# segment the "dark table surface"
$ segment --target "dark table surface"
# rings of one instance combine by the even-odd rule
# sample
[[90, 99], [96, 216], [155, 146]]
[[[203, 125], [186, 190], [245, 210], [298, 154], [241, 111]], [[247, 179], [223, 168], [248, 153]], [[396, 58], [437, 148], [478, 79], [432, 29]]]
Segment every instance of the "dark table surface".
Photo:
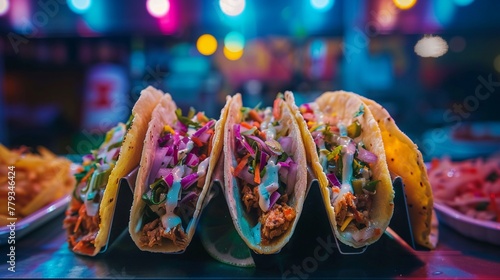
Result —
[[[444, 224], [440, 224], [440, 237], [438, 247], [432, 251], [416, 251], [409, 249], [385, 234], [377, 243], [368, 247], [364, 253], [359, 255], [342, 255], [336, 250], [327, 250], [319, 240], [327, 241], [332, 238], [332, 234], [321, 220], [324, 216], [314, 217], [310, 213], [301, 219], [293, 238], [278, 255], [264, 256], [258, 262], [265, 265], [254, 268], [240, 268], [227, 265], [214, 260], [204, 251], [197, 234], [184, 254], [168, 255], [143, 252], [137, 249], [128, 234], [124, 232], [107, 251], [93, 258], [73, 254], [68, 248], [65, 233], [62, 229], [63, 215], [59, 216], [16, 242], [16, 263], [15, 272], [8, 271], [9, 265], [3, 260], [0, 266], [0, 277], [5, 278], [170, 278], [279, 278], [288, 279], [335, 278], [432, 278], [436, 279], [463, 278], [483, 278], [498, 279], [500, 275], [500, 247], [470, 239], [461, 235]], [[5, 261], [9, 248], [4, 244], [0, 250]]]

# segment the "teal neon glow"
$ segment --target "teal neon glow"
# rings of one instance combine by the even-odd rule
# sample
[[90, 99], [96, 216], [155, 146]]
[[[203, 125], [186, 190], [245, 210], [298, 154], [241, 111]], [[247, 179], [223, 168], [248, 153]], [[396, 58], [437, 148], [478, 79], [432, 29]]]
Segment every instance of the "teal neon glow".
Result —
[[224, 40], [224, 44], [227, 49], [232, 52], [238, 52], [242, 50], [243, 49], [245, 44], [245, 40], [244, 36], [240, 33], [236, 31], [232, 31], [225, 36]]
[[321, 11], [326, 11], [330, 9], [331, 9], [335, 2], [334, 0], [310, 0], [311, 6], [315, 9]]
[[458, 6], [467, 6], [473, 3], [475, 1], [473, 0], [454, 0], [454, 3]]
[[67, 3], [69, 8], [74, 12], [78, 14], [82, 14], [86, 12], [91, 6], [92, 2], [91, 0], [68, 0]]

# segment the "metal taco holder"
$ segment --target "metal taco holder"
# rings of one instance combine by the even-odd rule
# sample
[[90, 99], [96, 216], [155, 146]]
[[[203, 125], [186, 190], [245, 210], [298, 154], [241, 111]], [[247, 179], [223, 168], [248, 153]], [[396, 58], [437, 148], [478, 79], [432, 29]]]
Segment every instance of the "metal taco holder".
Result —
[[[394, 213], [388, 228], [385, 233], [407, 250], [425, 250], [425, 248], [416, 245], [413, 236], [411, 222], [406, 201], [406, 197], [403, 182], [400, 176], [393, 179], [393, 186], [395, 194], [394, 203]], [[129, 213], [133, 200], [133, 194], [135, 187], [135, 182], [139, 166], [137, 167], [126, 176], [120, 179], [119, 186], [117, 192], [115, 208], [113, 214], [108, 237], [108, 241], [105, 246], [101, 249], [100, 253], [103, 253], [127, 230], [129, 221], [129, 215], [123, 215], [123, 213]], [[216, 196], [222, 195], [225, 201], [223, 193], [223, 171], [220, 167], [221, 160], [215, 169], [210, 190], [206, 197], [203, 205], [205, 206], [213, 200]], [[355, 249], [340, 242], [334, 237], [338, 252], [343, 255], [355, 255], [365, 253], [367, 246]], [[304, 204], [306, 206], [306, 202], [311, 200], [312, 192], [320, 193], [318, 180], [313, 176], [311, 172], [308, 172], [308, 181], [309, 187]], [[257, 266], [266, 267], [273, 263], [265, 255], [255, 254], [252, 250], [252, 255]]]

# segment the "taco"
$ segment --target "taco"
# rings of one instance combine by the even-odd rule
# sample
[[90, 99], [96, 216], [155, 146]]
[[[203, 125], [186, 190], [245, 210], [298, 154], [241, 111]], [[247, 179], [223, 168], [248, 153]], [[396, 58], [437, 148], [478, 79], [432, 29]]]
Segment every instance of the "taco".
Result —
[[225, 195], [236, 230], [248, 246], [256, 253], [269, 254], [278, 252], [282, 247], [286, 245], [292, 235], [302, 211], [304, 201], [307, 190], [307, 176], [306, 155], [299, 128], [287, 104], [294, 102], [292, 93], [288, 93], [283, 97], [280, 93], [274, 102], [274, 106], [263, 109], [243, 107], [240, 93], [234, 96], [229, 108], [228, 119], [225, 125], [224, 154], [224, 175]]
[[387, 227], [393, 215], [394, 205], [393, 201], [394, 193], [385, 155], [384, 146], [380, 130], [370, 110], [358, 96], [349, 93], [340, 91], [325, 93], [311, 103], [301, 105], [300, 108], [292, 108], [297, 112], [299, 123], [306, 148], [308, 164], [318, 179], [331, 226], [337, 238], [343, 243], [356, 248], [374, 243], [379, 239]]
[[218, 121], [207, 118], [203, 112], [196, 113], [192, 107], [187, 116], [183, 116], [181, 109], [177, 108], [170, 95], [166, 94], [154, 112], [147, 132], [139, 170], [137, 176], [133, 203], [130, 215], [129, 231], [132, 238], [138, 248], [144, 251], [168, 253], [183, 252], [192, 240], [204, 204], [204, 200], [211, 186], [211, 177], [222, 150], [223, 128], [231, 98], [227, 98], [227, 102]]
[[399, 129], [394, 120], [387, 111], [381, 105], [370, 99], [359, 96], [371, 111], [380, 128], [384, 145], [388, 165], [390, 172], [393, 177], [400, 176], [403, 180], [412, 228], [413, 235], [416, 243], [427, 248], [432, 249], [437, 245], [438, 233], [438, 229], [437, 225], [433, 220], [433, 196], [426, 169], [421, 152], [418, 149], [417, 145], [413, 143], [411, 139]]
[[106, 133], [104, 141], [99, 148], [84, 156], [81, 170], [75, 176], [77, 181], [63, 224], [67, 231], [69, 248], [75, 253], [84, 255], [95, 256], [106, 245], [109, 235], [111, 222], [116, 203], [115, 199], [117, 195], [119, 179], [132, 171], [139, 163], [147, 126], [151, 118], [152, 111], [164, 94], [151, 86], [142, 91], [132, 110], [132, 113], [127, 123], [120, 123]]

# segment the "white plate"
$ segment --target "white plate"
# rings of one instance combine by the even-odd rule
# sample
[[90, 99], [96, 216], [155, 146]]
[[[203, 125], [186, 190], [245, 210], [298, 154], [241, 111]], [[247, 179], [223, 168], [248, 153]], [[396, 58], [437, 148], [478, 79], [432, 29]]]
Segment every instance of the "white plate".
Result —
[[[71, 199], [71, 195], [62, 198], [51, 203], [28, 216], [22, 219], [18, 219], [15, 223], [15, 239], [16, 241], [35, 229], [49, 221], [65, 211], [67, 206]], [[11, 233], [9, 226], [0, 227], [0, 245], [4, 245], [8, 242], [8, 238]]]
[[498, 245], [500, 245], [500, 223], [489, 221], [478, 220], [465, 215], [454, 209], [443, 204], [435, 202], [434, 207], [438, 215], [440, 221], [444, 222], [447, 225], [464, 235], [480, 241], [487, 242]]

